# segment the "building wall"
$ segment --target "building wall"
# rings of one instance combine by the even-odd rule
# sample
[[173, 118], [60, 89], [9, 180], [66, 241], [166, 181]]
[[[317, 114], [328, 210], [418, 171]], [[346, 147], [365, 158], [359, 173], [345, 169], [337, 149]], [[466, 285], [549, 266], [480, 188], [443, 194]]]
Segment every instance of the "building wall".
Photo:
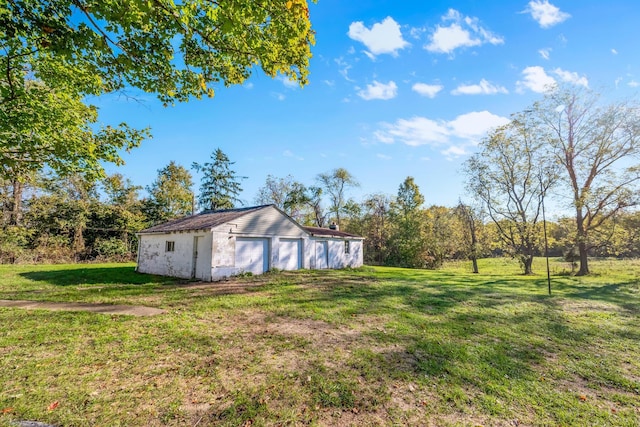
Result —
[[[144, 273], [162, 275], [189, 279], [192, 278], [194, 263], [194, 237], [198, 236], [198, 258], [196, 264], [195, 277], [202, 280], [211, 280], [211, 261], [212, 245], [211, 232], [185, 232], [154, 234], [140, 234], [137, 271]], [[174, 242], [174, 251], [166, 251], [166, 241]]]
[[[362, 241], [350, 239], [350, 254], [344, 254], [344, 245], [345, 239], [313, 237], [274, 207], [270, 207], [243, 216], [235, 220], [216, 227], [210, 231], [169, 233], [163, 234], [141, 234], [140, 239], [138, 266], [138, 272], [185, 278], [191, 278], [193, 270], [193, 255], [194, 237], [198, 236], [199, 253], [195, 278], [207, 281], [219, 280], [242, 273], [244, 269], [236, 264], [236, 237], [266, 238], [268, 242], [268, 268], [282, 268], [284, 261], [280, 261], [280, 249], [281, 239], [301, 239], [301, 268], [316, 269], [316, 241], [326, 241], [328, 250], [327, 268], [359, 267], [363, 264]], [[167, 240], [175, 242], [175, 248], [172, 253], [165, 250]]]
[[295, 237], [301, 238], [307, 235], [306, 231], [304, 230], [274, 207], [269, 207], [257, 211], [249, 213], [231, 222], [227, 223], [229, 230], [234, 234], [249, 234], [253, 236], [268, 236], [272, 237], [277, 236], [294, 238]]
[[308, 239], [309, 241], [310, 253], [306, 254], [310, 267], [308, 268], [316, 269], [320, 267], [317, 264], [316, 242], [322, 241], [326, 241], [328, 250], [327, 259], [327, 268], [332, 269], [338, 269], [348, 267], [356, 268], [363, 265], [363, 245], [361, 240], [348, 239], [350, 246], [349, 254], [345, 253], [345, 239], [333, 238], [312, 237]]

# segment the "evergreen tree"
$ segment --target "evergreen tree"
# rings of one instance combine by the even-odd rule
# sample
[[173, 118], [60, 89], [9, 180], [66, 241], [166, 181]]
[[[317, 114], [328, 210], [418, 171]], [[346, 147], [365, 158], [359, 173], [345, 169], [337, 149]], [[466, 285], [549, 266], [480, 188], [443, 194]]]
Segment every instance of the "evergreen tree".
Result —
[[236, 162], [231, 162], [227, 156], [222, 150], [218, 148], [211, 155], [211, 161], [201, 164], [194, 162], [192, 168], [199, 172], [204, 173], [201, 179], [200, 192], [198, 199], [201, 208], [210, 210], [229, 209], [239, 204], [242, 204], [238, 196], [242, 191], [240, 180], [247, 178], [239, 175], [230, 168]]

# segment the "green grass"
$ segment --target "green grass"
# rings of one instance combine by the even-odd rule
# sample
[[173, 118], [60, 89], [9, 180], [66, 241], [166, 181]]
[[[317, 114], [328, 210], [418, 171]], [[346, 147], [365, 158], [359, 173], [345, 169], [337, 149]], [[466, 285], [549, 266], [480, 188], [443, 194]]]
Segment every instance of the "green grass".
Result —
[[288, 272], [241, 279], [246, 285], [229, 282], [205, 285], [134, 273], [132, 264], [15, 266], [0, 266], [0, 299], [17, 299], [137, 304], [164, 308], [168, 313], [155, 317], [110, 316], [101, 314], [0, 308], [0, 426], [16, 420], [36, 420], [62, 426], [353, 425], [417, 425], [640, 426], [640, 261], [592, 261], [593, 275], [585, 278], [572, 277], [568, 264], [552, 259], [552, 296], [548, 296], [544, 260], [536, 259], [534, 276], [520, 276], [517, 263], [506, 259], [480, 260], [480, 274], [470, 274], [468, 263], [452, 263], [437, 271], [368, 267], [353, 270]]

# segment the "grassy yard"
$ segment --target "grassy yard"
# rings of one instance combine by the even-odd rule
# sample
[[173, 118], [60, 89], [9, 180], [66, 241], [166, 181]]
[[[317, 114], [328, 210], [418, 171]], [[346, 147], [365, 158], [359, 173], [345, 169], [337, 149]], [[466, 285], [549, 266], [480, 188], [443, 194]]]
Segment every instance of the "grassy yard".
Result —
[[437, 271], [366, 267], [358, 270], [283, 273], [214, 284], [188, 283], [134, 273], [131, 265], [0, 266], [0, 299], [92, 302], [145, 305], [166, 309], [167, 313], [154, 318], [0, 308], [0, 426], [16, 420], [36, 420], [62, 426], [228, 426], [294, 425], [633, 426], [640, 426], [640, 261], [593, 261], [594, 276], [578, 279], [567, 274], [567, 263], [552, 262], [553, 295], [548, 296], [543, 260], [536, 260], [537, 276], [521, 276], [516, 262], [498, 259], [480, 262], [481, 274], [469, 274], [469, 264], [451, 264]]

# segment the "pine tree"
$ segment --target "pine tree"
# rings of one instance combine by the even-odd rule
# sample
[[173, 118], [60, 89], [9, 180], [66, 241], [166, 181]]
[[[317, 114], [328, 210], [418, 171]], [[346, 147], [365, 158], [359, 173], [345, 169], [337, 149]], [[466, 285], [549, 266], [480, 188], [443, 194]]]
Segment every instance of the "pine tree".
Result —
[[238, 196], [242, 191], [240, 181], [247, 178], [240, 176], [230, 168], [236, 162], [231, 162], [227, 156], [218, 148], [211, 155], [211, 161], [201, 164], [194, 162], [192, 168], [199, 172], [204, 173], [201, 179], [200, 192], [198, 198], [198, 202], [203, 209], [214, 210], [234, 208], [237, 205], [242, 203]]

